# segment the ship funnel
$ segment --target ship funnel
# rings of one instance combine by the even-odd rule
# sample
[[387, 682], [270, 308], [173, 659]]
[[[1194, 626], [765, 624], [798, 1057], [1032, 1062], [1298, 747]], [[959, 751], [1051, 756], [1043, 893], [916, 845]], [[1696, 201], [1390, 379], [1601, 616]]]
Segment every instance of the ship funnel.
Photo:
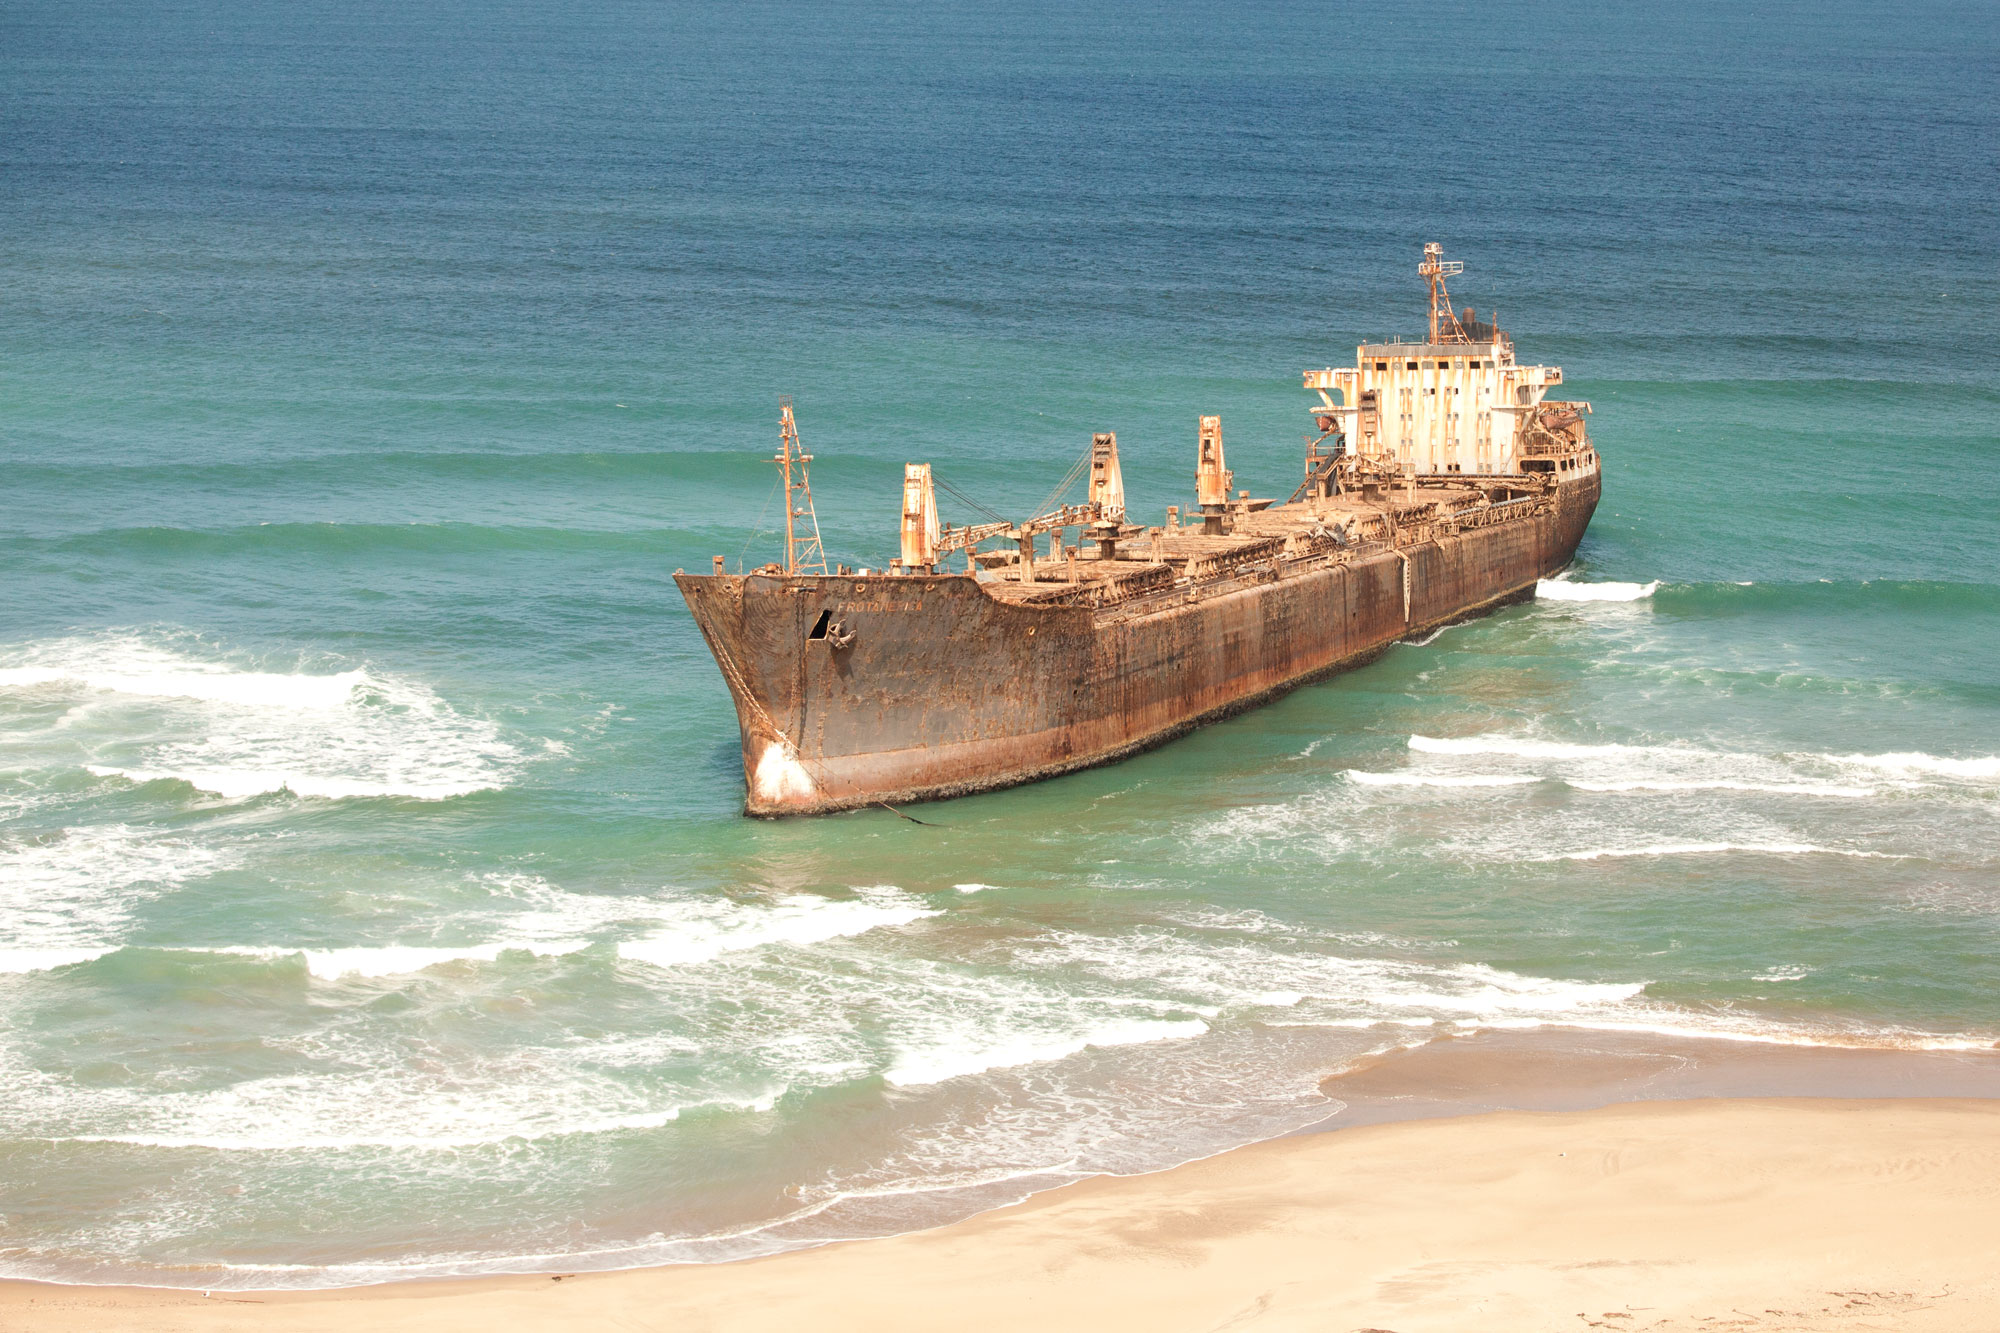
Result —
[[937, 563], [940, 528], [930, 467], [929, 463], [908, 463], [905, 469], [901, 530], [901, 563], [904, 568], [928, 570]]
[[1121, 523], [1125, 515], [1125, 499], [1115, 433], [1097, 433], [1093, 437], [1090, 482], [1088, 499], [1091, 504], [1098, 506], [1102, 522]]

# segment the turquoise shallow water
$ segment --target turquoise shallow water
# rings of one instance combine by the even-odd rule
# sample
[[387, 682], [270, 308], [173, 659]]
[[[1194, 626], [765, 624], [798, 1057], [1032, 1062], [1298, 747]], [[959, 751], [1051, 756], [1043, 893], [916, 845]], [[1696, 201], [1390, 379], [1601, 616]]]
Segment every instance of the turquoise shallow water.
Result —
[[[1892, 27], [1862, 7], [1630, 14], [1566, 8], [1330, 12], [1179, 5], [1101, 17], [1036, 5], [562, 9], [539, 4], [159, 7], [17, 5], [0, 19], [0, 561], [0, 1265], [15, 1275], [233, 1286], [719, 1257], [931, 1222], [1088, 1172], [1147, 1170], [1327, 1117], [1319, 1079], [1366, 1053], [1470, 1028], [1583, 1026], [1791, 1042], [1970, 1047], [2000, 1040], [2000, 529], [1986, 482], [1996, 438], [1996, 24], [1989, 8], [1939, 5]], [[925, 809], [928, 829], [877, 812], [774, 825], [743, 820], [734, 715], [668, 576], [713, 556], [768, 558], [776, 393], [795, 395], [834, 558], [876, 566], [892, 551], [900, 464], [917, 457], [1004, 510], [1035, 504], [1098, 429], [1117, 429], [1135, 509], [1187, 502], [1194, 414], [1220, 410], [1238, 477], [1269, 492], [1296, 475], [1304, 417], [1296, 373], [1419, 323], [1418, 248], [1430, 238], [1470, 267], [1457, 289], [1593, 402], [1607, 495], [1566, 584], [1121, 766]]]

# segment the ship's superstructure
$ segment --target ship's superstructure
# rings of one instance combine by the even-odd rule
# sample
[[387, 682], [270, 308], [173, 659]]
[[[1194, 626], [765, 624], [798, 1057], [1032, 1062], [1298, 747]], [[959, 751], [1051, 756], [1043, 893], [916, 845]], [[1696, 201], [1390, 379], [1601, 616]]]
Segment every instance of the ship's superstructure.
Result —
[[[1304, 372], [1318, 434], [1308, 445], [1304, 479], [1284, 504], [1233, 489], [1219, 416], [1196, 418], [1194, 506], [1150, 527], [1128, 521], [1115, 433], [1100, 433], [1042, 510], [1029, 518], [952, 527], [941, 522], [931, 464], [905, 466], [898, 556], [887, 571], [826, 569], [790, 402], [782, 407], [780, 464], [787, 490], [787, 562], [746, 573], [675, 576], [730, 688], [740, 721], [750, 814], [804, 813], [943, 796], [1016, 783], [1118, 758], [1370, 656], [1409, 633], [1516, 599], [1570, 560], [1599, 498], [1599, 461], [1583, 427], [1589, 404], [1548, 401], [1561, 369], [1516, 364], [1511, 338], [1451, 305], [1443, 280], [1460, 270], [1428, 245], [1419, 271], [1432, 290], [1426, 340], [1362, 345], [1355, 367]], [[1083, 503], [1063, 503], [1063, 492], [1088, 475]]]
[[1441, 260], [1439, 245], [1427, 244], [1420, 272], [1431, 284], [1429, 332], [1425, 341], [1362, 344], [1354, 367], [1306, 372], [1305, 388], [1317, 391], [1321, 401], [1313, 410], [1323, 431], [1345, 436], [1358, 460], [1373, 469], [1396, 475], [1431, 477], [1454, 475], [1497, 476], [1548, 470], [1559, 452], [1541, 438], [1553, 429], [1566, 429], [1588, 404], [1544, 404], [1548, 392], [1564, 380], [1560, 367], [1516, 364], [1512, 339], [1493, 322], [1479, 322], [1472, 307], [1454, 314], [1444, 279], [1462, 272], [1462, 265]]

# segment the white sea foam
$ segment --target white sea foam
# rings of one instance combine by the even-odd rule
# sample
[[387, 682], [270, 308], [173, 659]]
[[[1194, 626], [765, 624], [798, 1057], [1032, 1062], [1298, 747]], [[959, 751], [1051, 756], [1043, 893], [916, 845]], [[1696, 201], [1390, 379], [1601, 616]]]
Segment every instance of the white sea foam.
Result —
[[1189, 1010], [1206, 1004], [1226, 1013], [1240, 1006], [1267, 1006], [1278, 996], [1298, 995], [1315, 1007], [1314, 1022], [1361, 1017], [1369, 1022], [1403, 1018], [1522, 1014], [1550, 1017], [1594, 1010], [1616, 1010], [1644, 992], [1646, 981], [1582, 981], [1522, 974], [1475, 963], [1418, 961], [1327, 953], [1266, 944], [1260, 935], [1244, 935], [1195, 950], [1179, 935], [1142, 929], [1120, 939], [1062, 931], [1037, 961], [1095, 977], [1124, 994], [1150, 995], [1156, 1002]]
[[1539, 600], [1574, 602], [1632, 602], [1650, 597], [1661, 585], [1658, 580], [1643, 584], [1626, 582], [1579, 583], [1563, 578], [1539, 580], [1535, 594]]
[[[1500, 734], [1445, 738], [1411, 734], [1406, 744], [1412, 752], [1443, 757], [1501, 757], [1549, 762], [1539, 776], [1555, 778], [1578, 790], [1608, 793], [1647, 792], [1737, 791], [1866, 800], [1883, 795], [1884, 787], [1857, 782], [1857, 769], [1899, 780], [1907, 787], [1923, 776], [1975, 781], [2000, 776], [2000, 757], [1950, 759], [1914, 752], [1876, 755], [1795, 753], [1768, 755], [1706, 748], [1688, 743], [1657, 745], [1570, 742]], [[1420, 771], [1423, 776], [1443, 779], [1454, 775]]]
[[[668, 898], [570, 893], [527, 874], [488, 875], [485, 882], [501, 891], [502, 901], [528, 902], [526, 910], [504, 910], [487, 918], [496, 937], [462, 945], [402, 944], [323, 948], [286, 945], [243, 945], [181, 949], [185, 952], [229, 953], [264, 958], [303, 958], [311, 976], [328, 981], [408, 975], [449, 963], [493, 963], [509, 952], [550, 959], [585, 950], [605, 933], [637, 923], [657, 927], [651, 934], [618, 943], [618, 956], [662, 968], [686, 968], [729, 954], [776, 944], [807, 945], [939, 914], [887, 887], [866, 889], [854, 900], [831, 900], [797, 894], [767, 906], [679, 896]], [[478, 923], [476, 914], [465, 914], [460, 925]]]
[[[540, 957], [558, 956], [589, 947], [586, 940], [561, 941], [501, 941], [469, 946], [386, 946], [284, 950], [283, 955], [302, 954], [311, 975], [328, 981], [352, 976], [370, 978], [410, 974], [448, 962], [493, 962], [506, 952], [525, 952]], [[279, 950], [258, 950], [275, 956]]]
[[397, 796], [436, 800], [508, 785], [523, 758], [490, 721], [458, 712], [422, 683], [360, 667], [334, 672], [271, 672], [223, 660], [210, 646], [185, 636], [163, 638], [127, 634], [45, 641], [16, 651], [0, 670], [0, 692], [46, 691], [69, 708], [57, 726], [78, 763], [96, 776], [143, 782], [172, 778], [232, 800], [277, 791], [324, 799]]
[[1368, 786], [1462, 788], [1501, 787], [1531, 785], [1541, 780], [1538, 776], [1530, 774], [1469, 775], [1429, 774], [1406, 772], [1379, 773], [1350, 769], [1343, 772], [1349, 781]]
[[[1734, 853], [1888, 860], [1926, 854], [1955, 865], [1966, 854], [1985, 861], [1978, 834], [1960, 826], [1975, 813], [1963, 797], [1990, 765], [1983, 757], [1947, 760], [1923, 754], [1757, 753], [1681, 741], [1591, 741], [1503, 731], [1456, 737], [1406, 735], [1407, 761], [1343, 770], [1339, 782], [1212, 817], [1191, 836], [1191, 845], [1218, 855], [1296, 860], [1302, 853], [1332, 859], [1399, 847], [1454, 860], [1483, 862], [1576, 861]], [[1817, 805], [1872, 805], [1868, 838], [1854, 837], [1849, 820]], [[1481, 818], [1434, 822], [1440, 805], [1478, 798]], [[1559, 784], [1576, 794], [1570, 801], [1554, 790], [1521, 799], [1536, 783]]]
[[901, 1051], [883, 1078], [893, 1085], [905, 1087], [920, 1086], [994, 1070], [1055, 1061], [1087, 1050], [1198, 1036], [1210, 1030], [1208, 1024], [1198, 1019], [1178, 1020], [1119, 1019], [1067, 1034], [1017, 1034], [1000, 1040], [974, 1041], [964, 1045], [945, 1044]]
[[1970, 780], [2000, 779], [2000, 756], [1985, 756], [1961, 759], [1935, 756], [1919, 752], [1902, 752], [1875, 755], [1851, 754], [1830, 757], [1833, 762], [1872, 769], [1899, 776], [1920, 774]]
[[1421, 753], [1448, 755], [1500, 755], [1525, 758], [1564, 759], [1598, 759], [1607, 757], [1645, 755], [1657, 748], [1616, 744], [1584, 744], [1549, 741], [1530, 738], [1487, 735], [1459, 738], [1436, 738], [1413, 733], [1406, 743], [1410, 750]]
[[4, 1114], [9, 1138], [251, 1152], [315, 1153], [366, 1148], [428, 1153], [559, 1137], [657, 1129], [696, 1111], [761, 1114], [773, 1109], [787, 1085], [752, 1071], [691, 1065], [684, 1058], [625, 1067], [598, 1059], [598, 1042], [570, 1040], [535, 1046], [499, 1040], [475, 1046], [461, 1039], [411, 1044], [412, 1031], [405, 1026], [348, 1021], [289, 1030], [270, 1029], [250, 1067], [261, 1072], [216, 1087], [211, 1078], [232, 1068], [225, 1049], [199, 1080], [167, 1084], [78, 1082], [65, 1071], [49, 1071], [24, 1050], [20, 1033], [0, 1029], [0, 1083], [9, 1088]]
[[1815, 969], [1802, 965], [1780, 965], [1754, 975], [1752, 980], [1775, 983], [1799, 980], [1811, 975]]
[[83, 961], [115, 950], [127, 934], [132, 913], [145, 902], [184, 883], [222, 869], [232, 858], [224, 851], [136, 826], [120, 824], [62, 830], [55, 834], [0, 843], [0, 954], [0, 972], [39, 971]]
[[26, 973], [51, 970], [97, 959], [117, 951], [119, 946], [94, 947], [17, 948], [11, 947], [0, 948], [0, 973]]
[[[317, 1099], [285, 1096], [307, 1090], [298, 1080], [262, 1080], [178, 1109], [186, 1123], [184, 1129], [56, 1136], [54, 1142], [113, 1143], [162, 1148], [199, 1148], [239, 1152], [337, 1151], [370, 1148], [445, 1151], [508, 1143], [661, 1128], [693, 1110], [770, 1111], [777, 1095], [737, 1101], [717, 1100], [670, 1105], [660, 1109], [605, 1115], [530, 1112], [515, 1098], [506, 1098], [501, 1115], [483, 1116], [469, 1101], [442, 1096], [437, 1113], [423, 1118], [423, 1128], [408, 1133], [389, 1128], [329, 1128], [301, 1117], [300, 1109]], [[317, 1088], [334, 1126], [353, 1118], [354, 1106], [327, 1087]], [[253, 1106], [278, 1114], [249, 1132], [241, 1128]], [[402, 1113], [398, 1125], [411, 1124], [410, 1107], [400, 1096], [390, 1096], [389, 1104]]]
[[833, 900], [804, 895], [785, 897], [768, 906], [741, 906], [726, 902], [686, 903], [685, 916], [671, 928], [618, 945], [619, 957], [665, 969], [687, 968], [706, 963], [725, 954], [777, 944], [808, 945], [864, 933], [880, 927], [904, 925], [939, 913], [892, 891], [872, 890], [850, 900]]
[[496, 872], [478, 876], [478, 883], [492, 895], [488, 910], [480, 913], [496, 937], [543, 942], [591, 938], [638, 923], [677, 922], [721, 910], [715, 903], [676, 891], [657, 893], [586, 893], [559, 888], [537, 875], [519, 872]]
[[1737, 791], [1805, 795], [1858, 799], [1879, 795], [1879, 789], [1810, 782], [1752, 782], [1717, 779], [1706, 780], [1647, 779], [1607, 782], [1592, 782], [1574, 778], [1565, 778], [1563, 783], [1578, 790], [1605, 793], [1618, 793], [1640, 791], [1665, 792], [1716, 791]]
[[413, 776], [380, 781], [321, 776], [289, 769], [209, 769], [190, 764], [173, 769], [122, 768], [94, 764], [85, 766], [95, 776], [121, 778], [140, 783], [164, 780], [184, 781], [197, 790], [236, 800], [268, 793], [288, 792], [294, 796], [333, 799], [405, 797], [426, 800], [443, 800], [505, 785], [500, 775], [468, 780], [425, 781]]
[[[1315, 1085], [1330, 1050], [1340, 1060], [1451, 1030], [1544, 1025], [1835, 1045], [1841, 1038], [1738, 1015], [1699, 1016], [1650, 999], [1636, 975], [1538, 976], [1449, 959], [1375, 956], [1446, 945], [1359, 932], [1341, 939], [1293, 921], [1208, 908], [1161, 924], [1054, 929], [1039, 920], [997, 937], [984, 913], [976, 944], [926, 930], [920, 948], [890, 930], [837, 957], [774, 950], [751, 966], [633, 970], [674, 999], [674, 1023], [618, 1029], [618, 1014], [592, 1015], [590, 1036], [564, 1034], [545, 1046], [440, 1047], [410, 1060], [406, 1026], [354, 1027], [278, 1040], [258, 1060], [290, 1050], [298, 1067], [214, 1091], [80, 1086], [64, 1077], [33, 1097], [33, 1137], [247, 1153], [462, 1154], [409, 1168], [364, 1155], [370, 1169], [505, 1173], [520, 1156], [503, 1145], [569, 1135], [659, 1132], [701, 1105], [727, 1114], [768, 1112], [788, 1087], [804, 1092], [882, 1076], [908, 1117], [882, 1155], [808, 1182], [796, 1211], [711, 1235], [645, 1242], [621, 1255], [712, 1258], [787, 1246], [785, 1223], [824, 1214], [839, 1204], [1077, 1174], [1152, 1168], [1300, 1126], [1330, 1109]], [[791, 906], [807, 915], [844, 904], [797, 895], [770, 901], [570, 893], [527, 874], [485, 876], [494, 938], [602, 936], [635, 927], [669, 935], [690, 924], [743, 945]], [[907, 908], [919, 899], [875, 887], [844, 903]], [[505, 1256], [514, 1267], [575, 1268], [572, 1256]], [[478, 1266], [446, 1257], [408, 1271]], [[301, 1269], [289, 1281], [321, 1281], [325, 1270]]]
[[980, 883], [961, 883], [953, 886], [956, 892], [963, 894], [971, 894], [999, 889], [1000, 886]]
[[1525, 975], [1480, 964], [1463, 964], [1445, 967], [1407, 967], [1384, 969], [1374, 987], [1361, 991], [1362, 998], [1393, 1009], [1427, 1011], [1436, 1014], [1464, 1014], [1486, 1019], [1563, 1016], [1620, 1006], [1645, 992], [1648, 982], [1589, 982]]
[[58, 665], [0, 668], [0, 689], [21, 689], [54, 684], [71, 684], [93, 691], [142, 697], [198, 700], [249, 707], [324, 710], [345, 707], [369, 678], [360, 669], [330, 674], [284, 674], [234, 670], [222, 664], [181, 659], [128, 640], [122, 645], [104, 645], [106, 666], [97, 661], [71, 660]]
[[1904, 859], [1890, 854], [1864, 850], [1837, 848], [1805, 843], [1770, 842], [1765, 843], [1703, 842], [1680, 842], [1616, 848], [1593, 848], [1530, 858], [1539, 861], [1579, 860], [1584, 861], [1610, 858], [1657, 857], [1735, 853], [1786, 855], [1831, 855], [1875, 859]]

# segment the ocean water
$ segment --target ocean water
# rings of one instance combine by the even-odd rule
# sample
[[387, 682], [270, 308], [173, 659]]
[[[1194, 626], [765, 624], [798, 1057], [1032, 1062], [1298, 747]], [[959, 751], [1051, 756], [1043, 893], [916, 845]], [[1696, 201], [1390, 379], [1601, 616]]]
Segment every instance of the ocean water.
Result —
[[[249, 1288], [724, 1257], [928, 1224], [1093, 1172], [1149, 1170], [1338, 1115], [1320, 1080], [1371, 1053], [1491, 1027], [1960, 1050], [2000, 1041], [2000, 536], [1990, 472], [2000, 451], [2000, 20], [1991, 6], [1163, 6], [426, 3], [20, 3], [0, 16], [0, 1272]], [[1196, 413], [1222, 412], [1232, 467], [1266, 494], [1292, 484], [1307, 423], [1297, 373], [1421, 324], [1423, 241], [1468, 264], [1455, 289], [1592, 402], [1607, 491], [1576, 567], [1529, 604], [1395, 648], [1374, 664], [1115, 767], [917, 811], [748, 822], [727, 693], [669, 579], [675, 568], [771, 558], [776, 395], [794, 394], [833, 558], [878, 566], [893, 552], [900, 464], [915, 458], [1000, 510], [1032, 508], [1099, 429], [1118, 430], [1135, 510], [1188, 501]]]

